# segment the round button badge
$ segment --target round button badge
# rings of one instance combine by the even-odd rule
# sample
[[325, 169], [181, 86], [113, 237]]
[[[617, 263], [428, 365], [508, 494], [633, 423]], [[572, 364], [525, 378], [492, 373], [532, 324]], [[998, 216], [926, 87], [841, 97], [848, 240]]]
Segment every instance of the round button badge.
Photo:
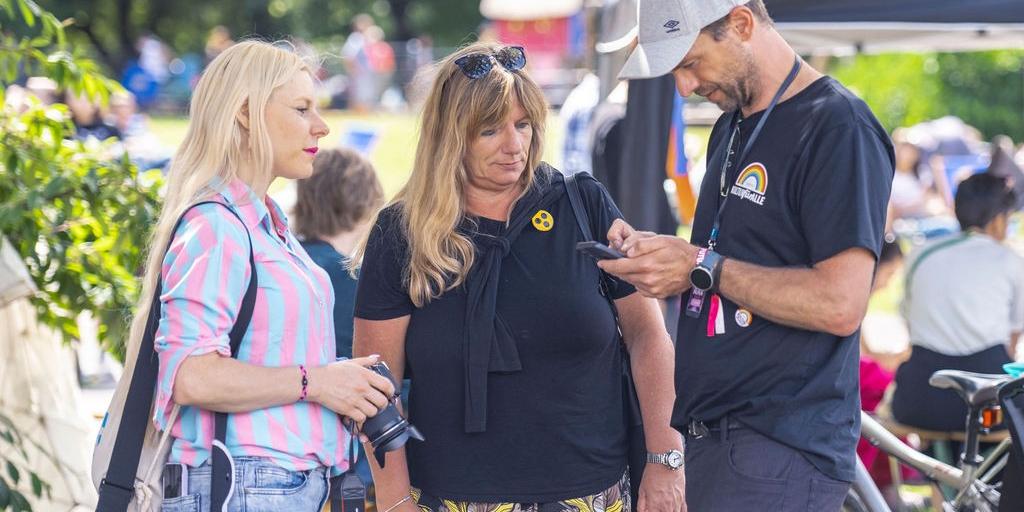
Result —
[[752, 324], [753, 317], [752, 313], [745, 309], [740, 308], [736, 310], [735, 316], [735, 320], [737, 324], [741, 327], [747, 327]]
[[552, 215], [547, 210], [538, 210], [532, 218], [532, 225], [538, 230], [544, 232], [550, 231], [553, 227], [554, 223]]

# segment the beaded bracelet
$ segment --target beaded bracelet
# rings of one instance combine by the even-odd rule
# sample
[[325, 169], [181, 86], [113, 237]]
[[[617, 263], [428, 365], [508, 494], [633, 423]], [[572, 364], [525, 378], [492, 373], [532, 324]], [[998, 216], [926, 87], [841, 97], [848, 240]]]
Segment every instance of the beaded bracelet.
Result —
[[302, 375], [301, 386], [302, 384], [301, 394], [299, 398], [300, 401], [304, 401], [307, 396], [308, 376], [307, 371], [303, 365], [298, 365]]

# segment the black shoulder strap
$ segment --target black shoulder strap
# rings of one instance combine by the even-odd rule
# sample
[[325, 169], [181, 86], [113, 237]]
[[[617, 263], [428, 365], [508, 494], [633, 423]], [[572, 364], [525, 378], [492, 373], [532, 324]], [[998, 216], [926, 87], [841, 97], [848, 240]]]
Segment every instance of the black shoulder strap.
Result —
[[[588, 211], [583, 202], [577, 179], [577, 174], [566, 175], [564, 180], [571, 206], [580, 231], [585, 241], [595, 241], [590, 225], [590, 219]], [[610, 293], [610, 289], [607, 281], [608, 277], [603, 271], [599, 271], [601, 276], [600, 289], [602, 294], [607, 298], [615, 316], [616, 322], [618, 324], [618, 312]]]
[[569, 200], [582, 235], [585, 241], [591, 241], [595, 240], [590, 228], [590, 222], [589, 215], [586, 208], [583, 203], [576, 174], [565, 176], [564, 180], [567, 189]]
[[[610, 292], [609, 277], [604, 271], [599, 270], [600, 274], [599, 291], [606, 299], [611, 309], [619, 336], [619, 343], [622, 365], [624, 412], [627, 423], [630, 448], [628, 454], [632, 496], [638, 496], [639, 484], [642, 479], [646, 457], [646, 448], [642, 425], [642, 414], [631, 366], [631, 358], [624, 342], [618, 310]], [[581, 233], [586, 241], [594, 241], [590, 225], [590, 217], [582, 199], [576, 174], [566, 176], [564, 180], [571, 206]]]
[[[134, 484], [153, 400], [160, 362], [153, 346], [161, 312], [162, 279], [158, 279], [156, 284], [146, 325], [141, 342], [132, 379], [123, 409], [118, 431], [105, 477], [100, 485], [97, 512], [125, 512], [134, 496]], [[250, 247], [249, 263], [251, 270], [251, 276], [238, 317], [229, 335], [233, 357], [237, 355], [238, 348], [247, 329], [253, 313], [258, 282], [251, 237], [246, 229]], [[233, 209], [218, 201], [203, 201], [192, 205], [183, 212], [176, 222], [164, 252], [165, 256], [171, 245], [174, 234], [180, 226], [187, 212], [201, 204], [221, 204], [244, 225], [243, 221]]]
[[[590, 225], [590, 218], [586, 207], [583, 202], [577, 179], [577, 174], [566, 175], [564, 180], [571, 206], [580, 231], [585, 241], [591, 241], [595, 240]], [[603, 271], [599, 270], [600, 276], [600, 280], [599, 285], [601, 294], [606, 298], [612, 310], [621, 338], [621, 328], [619, 328], [619, 314], [611, 294], [608, 275]]]

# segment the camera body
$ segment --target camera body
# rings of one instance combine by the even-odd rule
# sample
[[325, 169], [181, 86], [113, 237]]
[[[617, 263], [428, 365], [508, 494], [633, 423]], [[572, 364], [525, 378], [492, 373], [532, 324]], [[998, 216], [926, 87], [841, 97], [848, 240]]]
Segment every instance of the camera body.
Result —
[[417, 429], [402, 416], [397, 407], [400, 399], [400, 383], [396, 383], [394, 378], [388, 366], [383, 362], [378, 362], [368, 368], [376, 373], [391, 380], [395, 384], [396, 390], [394, 395], [390, 397], [388, 405], [376, 415], [366, 420], [362, 426], [362, 433], [368, 438], [371, 443], [376, 460], [382, 469], [385, 465], [385, 453], [402, 447], [410, 438], [422, 441], [426, 440]]

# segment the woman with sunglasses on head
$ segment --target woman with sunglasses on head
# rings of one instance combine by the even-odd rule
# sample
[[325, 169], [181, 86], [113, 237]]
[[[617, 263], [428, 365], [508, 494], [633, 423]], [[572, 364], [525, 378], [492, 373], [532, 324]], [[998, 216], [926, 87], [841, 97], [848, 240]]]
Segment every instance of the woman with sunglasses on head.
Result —
[[[574, 249], [582, 238], [561, 173], [541, 161], [547, 107], [541, 91], [525, 72], [526, 56], [522, 48], [476, 43], [443, 60], [425, 104], [413, 171], [403, 190], [379, 214], [365, 244], [353, 256], [361, 266], [355, 309], [354, 354], [379, 353], [397, 378], [411, 377], [408, 418], [427, 438], [386, 455], [384, 469], [371, 460], [381, 512], [527, 510], [631, 510], [620, 343], [624, 340], [632, 359], [650, 462], [646, 465], [636, 505], [639, 510], [684, 511], [683, 473], [674, 462], [682, 447], [681, 436], [668, 425], [674, 396], [672, 346], [655, 301], [640, 296], [626, 283], [610, 278], [604, 281], [620, 317], [621, 339], [610, 302], [601, 292], [602, 277], [593, 260]], [[592, 233], [604, 233], [620, 212], [600, 184], [586, 174], [577, 179]]]
[[[170, 166], [162, 212], [155, 228], [140, 302], [133, 325], [127, 360], [135, 361], [150, 311], [150, 298], [160, 285], [155, 343], [160, 363], [152, 418], [161, 431], [170, 429], [171, 448], [163, 480], [165, 491], [162, 511], [196, 511], [210, 508], [214, 412], [227, 413], [225, 442], [216, 446], [230, 453], [233, 482], [225, 510], [320, 510], [327, 497], [328, 477], [346, 469], [349, 438], [338, 414], [360, 421], [377, 413], [394, 391], [390, 382], [366, 368], [378, 358], [336, 362], [332, 315], [333, 295], [328, 275], [313, 262], [294, 237], [280, 208], [266, 193], [274, 178], [301, 179], [311, 175], [318, 141], [330, 131], [316, 110], [312, 68], [293, 52], [263, 42], [251, 41], [231, 46], [210, 63], [198, 83], [191, 103], [189, 129]], [[250, 282], [257, 283], [250, 318], [235, 358], [229, 345]]]

